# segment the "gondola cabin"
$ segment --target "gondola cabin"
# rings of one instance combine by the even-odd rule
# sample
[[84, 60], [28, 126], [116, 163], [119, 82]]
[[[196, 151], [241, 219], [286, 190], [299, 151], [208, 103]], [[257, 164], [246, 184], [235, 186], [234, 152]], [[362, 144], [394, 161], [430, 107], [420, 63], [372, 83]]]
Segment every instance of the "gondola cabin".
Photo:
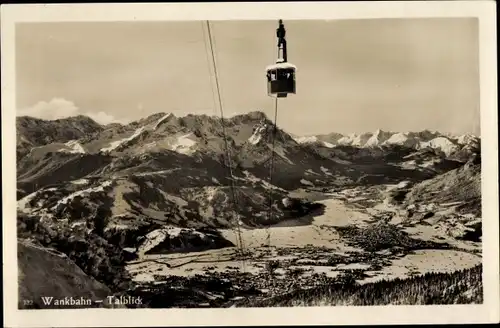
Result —
[[286, 62], [278, 62], [278, 63], [271, 65], [266, 68], [268, 85], [268, 95], [272, 97], [279, 97], [277, 98], [287, 97], [288, 94], [295, 94], [296, 92], [295, 74], [296, 70], [296, 66], [290, 63]]

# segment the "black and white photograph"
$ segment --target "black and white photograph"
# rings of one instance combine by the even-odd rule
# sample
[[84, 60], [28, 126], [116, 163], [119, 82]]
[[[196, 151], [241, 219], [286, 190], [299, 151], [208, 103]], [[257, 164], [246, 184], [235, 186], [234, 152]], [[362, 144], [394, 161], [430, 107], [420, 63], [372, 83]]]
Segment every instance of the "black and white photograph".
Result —
[[[64, 19], [49, 19], [57, 10], [31, 7], [33, 19], [8, 20], [8, 10], [2, 6], [2, 49], [8, 36], [10, 61], [2, 57], [2, 93], [12, 90], [2, 107], [2, 131], [4, 222], [4, 246], [13, 255], [4, 282], [16, 287], [8, 301], [19, 317], [51, 310], [89, 316], [95, 309], [110, 309], [103, 316], [118, 312], [137, 317], [142, 309], [184, 309], [183, 316], [198, 316], [198, 309], [220, 309], [213, 316], [249, 309], [257, 317], [261, 308], [286, 309], [355, 309], [434, 305], [483, 307], [481, 320], [498, 320], [498, 270], [498, 188], [496, 107], [483, 97], [496, 97], [495, 66], [485, 66], [481, 58], [494, 58], [494, 40], [481, 38], [484, 29], [477, 13], [419, 15], [345, 15], [304, 19], [290, 14], [294, 4], [274, 4], [268, 15], [257, 17], [260, 4], [248, 4], [256, 13], [240, 18], [201, 11], [191, 19], [161, 19], [162, 6], [154, 19], [141, 19], [141, 10], [132, 18], [117, 19], [120, 7], [105, 20], [106, 9], [96, 19], [80, 14], [69, 5]], [[466, 311], [451, 307], [449, 313]]]

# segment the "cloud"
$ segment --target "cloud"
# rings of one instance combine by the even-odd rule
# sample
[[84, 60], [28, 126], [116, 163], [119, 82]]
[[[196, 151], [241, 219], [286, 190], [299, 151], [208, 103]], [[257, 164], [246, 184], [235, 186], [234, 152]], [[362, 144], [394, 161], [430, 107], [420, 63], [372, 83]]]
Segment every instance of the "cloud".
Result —
[[49, 101], [41, 101], [30, 107], [18, 110], [17, 112], [17, 116], [30, 116], [43, 119], [50, 120], [65, 118], [73, 116], [82, 115], [87, 116], [99, 123], [104, 125], [111, 123], [120, 123], [124, 124], [129, 121], [122, 119], [118, 119], [111, 115], [102, 111], [96, 112], [83, 112], [71, 101], [61, 98], [54, 98]]
[[41, 101], [34, 105], [28, 108], [18, 110], [18, 116], [31, 116], [44, 119], [53, 120], [73, 116], [79, 115], [79, 110], [73, 102], [60, 98], [54, 98], [48, 102], [44, 101]]
[[101, 112], [93, 113], [89, 113], [83, 114], [91, 118], [95, 121], [99, 123], [104, 125], [112, 123], [126, 123], [126, 121], [119, 120], [117, 119], [113, 116], [104, 112], [100, 111]]

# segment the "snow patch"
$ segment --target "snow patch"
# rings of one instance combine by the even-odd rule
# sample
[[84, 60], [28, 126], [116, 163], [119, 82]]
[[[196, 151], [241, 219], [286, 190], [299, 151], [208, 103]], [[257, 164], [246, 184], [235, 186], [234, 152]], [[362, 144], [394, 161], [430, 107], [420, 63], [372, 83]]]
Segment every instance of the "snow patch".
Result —
[[396, 188], [400, 189], [409, 187], [410, 183], [410, 181], [403, 181], [399, 183], [398, 183], [396, 187]]
[[141, 254], [144, 253], [155, 247], [168, 238], [174, 238], [179, 236], [184, 229], [176, 227], [169, 226], [160, 229], [154, 230], [150, 232], [145, 236], [146, 240], [140, 247]]
[[89, 182], [89, 180], [87, 179], [77, 179], [79, 180], [75, 180], [71, 181], [71, 183], [77, 185], [81, 185], [88, 184]]
[[105, 231], [114, 230], [126, 230], [130, 228], [131, 227], [125, 224], [119, 223], [109, 223], [105, 229]]
[[306, 172], [307, 173], [314, 175], [319, 175], [320, 177], [320, 174], [316, 172], [315, 172], [311, 169], [307, 169]]
[[166, 174], [174, 172], [180, 170], [180, 168], [174, 168], [176, 169], [171, 169], [155, 171], [150, 171], [138, 173], [134, 174], [137, 176], [149, 176]]
[[75, 228], [77, 227], [86, 225], [86, 222], [84, 221], [80, 221], [78, 222], [74, 222], [70, 224], [71, 228]]
[[73, 140], [66, 142], [64, 145], [70, 148], [68, 149], [60, 149], [59, 152], [74, 153], [78, 153], [85, 154], [86, 152], [85, 150], [80, 143], [76, 140]]
[[156, 130], [160, 125], [162, 123], [171, 116], [172, 116], [172, 113], [169, 113], [167, 114], [158, 120], [153, 129]]
[[119, 147], [133, 140], [139, 136], [145, 131], [144, 127], [137, 129], [131, 136], [123, 139], [111, 142], [107, 147], [101, 149], [101, 152], [110, 152], [117, 149]]
[[304, 185], [313, 186], [315, 185], [311, 182], [307, 180], [303, 179], [300, 180], [300, 182]]
[[207, 199], [208, 201], [212, 201], [217, 192], [218, 188], [216, 187], [206, 187], [205, 190], [207, 193]]
[[33, 199], [41, 193], [43, 192], [50, 191], [55, 191], [58, 189], [54, 188], [50, 188], [46, 189], [42, 189], [34, 192], [28, 195], [27, 195], [18, 201], [17, 202], [17, 209], [24, 213], [31, 213], [31, 210], [29, 204]]
[[435, 166], [433, 165], [439, 164], [440, 160], [441, 159], [431, 159], [433, 160], [429, 160], [424, 162], [419, 166], [426, 168], [429, 168]]
[[104, 182], [99, 185], [99, 186], [88, 188], [83, 190], [77, 191], [63, 198], [56, 203], [52, 208], [54, 211], [59, 205], [63, 204], [66, 205], [77, 196], [83, 196], [87, 194], [95, 193], [99, 192], [103, 192], [106, 188], [111, 186], [113, 182], [111, 181], [104, 181]]
[[353, 164], [350, 161], [344, 160], [337, 158], [332, 158], [333, 161], [340, 164], [346, 165]]
[[144, 145], [144, 148], [152, 148], [156, 146], [157, 144], [157, 142], [155, 141], [148, 143]]
[[294, 139], [297, 143], [301, 144], [306, 143], [313, 143], [318, 141], [318, 140], [316, 136], [304, 136], [300, 137], [295, 137]]
[[297, 68], [296, 66], [288, 62], [278, 62], [280, 63], [273, 64], [266, 67], [266, 71], [280, 69], [292, 69], [296, 70]]
[[440, 206], [442, 206], [446, 207], [459, 205], [465, 203], [462, 201], [454, 201], [456, 202], [441, 203]]
[[247, 180], [254, 183], [258, 183], [262, 184], [265, 188], [269, 189], [273, 189], [278, 190], [284, 192], [286, 192], [287, 191], [277, 186], [271, 184], [267, 181], [259, 178], [255, 176], [251, 173], [247, 171], [243, 171], [242, 173], [244, 173]]
[[248, 140], [251, 144], [255, 145], [259, 143], [262, 138], [262, 133], [265, 132], [266, 126], [260, 126], [255, 130]]
[[322, 166], [321, 165], [320, 169], [323, 173], [327, 175], [332, 176], [332, 173], [326, 168]]
[[182, 154], [189, 155], [193, 153], [195, 151], [191, 148], [197, 144], [196, 141], [193, 140], [189, 138], [192, 134], [190, 133], [185, 135], [178, 137], [176, 141], [171, 147], [172, 150]]

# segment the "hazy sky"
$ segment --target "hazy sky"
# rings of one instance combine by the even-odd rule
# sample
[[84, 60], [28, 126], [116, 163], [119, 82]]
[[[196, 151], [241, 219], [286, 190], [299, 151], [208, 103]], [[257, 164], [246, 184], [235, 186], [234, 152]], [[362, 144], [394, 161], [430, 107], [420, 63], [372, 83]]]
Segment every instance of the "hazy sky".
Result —
[[[300, 134], [365, 132], [374, 130], [411, 131], [426, 129], [457, 133], [479, 132], [479, 92], [478, 23], [476, 19], [449, 18], [445, 19], [396, 19], [321, 21], [286, 21], [289, 61], [297, 65], [297, 94], [279, 101], [278, 124], [290, 132]], [[216, 94], [204, 39], [208, 42], [205, 21], [178, 22], [39, 23], [18, 25], [16, 30], [17, 114], [28, 114], [48, 119], [81, 114], [89, 115], [100, 122], [135, 120], [156, 112], [172, 112], [177, 115], [219, 113], [214, 101]], [[276, 21], [215, 21], [212, 26], [225, 115], [261, 110], [273, 117], [273, 100], [267, 96], [265, 67], [276, 60]]]

